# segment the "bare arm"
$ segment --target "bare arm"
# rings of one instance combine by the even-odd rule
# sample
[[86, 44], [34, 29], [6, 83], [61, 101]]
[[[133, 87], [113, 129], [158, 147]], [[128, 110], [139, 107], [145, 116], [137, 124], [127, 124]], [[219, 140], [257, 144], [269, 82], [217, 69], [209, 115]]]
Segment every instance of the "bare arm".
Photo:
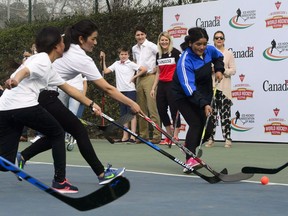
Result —
[[16, 87], [17, 87], [20, 82], [27, 77], [31, 76], [30, 75], [30, 72], [28, 68], [26, 67], [23, 68], [17, 72], [13, 78], [9, 78], [9, 79], [5, 81], [5, 87], [9, 89]]
[[143, 113], [141, 110], [139, 105], [124, 95], [113, 86], [108, 83], [105, 79], [101, 78], [102, 79], [94, 80], [93, 81], [94, 83], [109, 96], [114, 99], [127, 105], [128, 106], [130, 106], [132, 111], [136, 113]]
[[133, 82], [137, 77], [141, 76], [147, 72], [147, 68], [143, 66], [140, 66], [137, 73], [131, 78], [130, 82]]
[[159, 80], [159, 71], [160, 73], [159, 68], [157, 65], [156, 70], [156, 74], [152, 88], [150, 92], [150, 96], [154, 98], [155, 98], [156, 94], [156, 90]]
[[100, 54], [100, 58], [102, 58], [103, 64], [103, 68], [104, 74], [107, 74], [112, 72], [108, 67], [107, 69], [106, 62], [106, 56], [105, 52], [101, 51]]
[[88, 87], [87, 80], [83, 80], [83, 95], [86, 95]]

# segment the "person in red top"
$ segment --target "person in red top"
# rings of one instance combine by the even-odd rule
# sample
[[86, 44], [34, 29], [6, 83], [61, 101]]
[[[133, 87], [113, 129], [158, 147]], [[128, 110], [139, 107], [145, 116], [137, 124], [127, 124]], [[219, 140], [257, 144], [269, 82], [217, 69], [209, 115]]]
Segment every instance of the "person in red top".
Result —
[[[176, 127], [173, 134], [171, 125], [171, 121], [167, 111], [169, 107], [174, 127], [177, 113], [177, 109], [171, 97], [171, 88], [173, 76], [176, 68], [177, 61], [179, 60], [181, 53], [180, 51], [173, 47], [172, 39], [168, 32], [163, 32], [159, 34], [157, 44], [158, 48], [158, 52], [156, 56], [156, 66], [157, 70], [156, 75], [152, 89], [150, 93], [151, 97], [156, 97], [157, 108], [159, 113], [160, 118], [168, 134], [172, 136], [177, 140], [181, 124], [179, 118], [177, 118]], [[159, 144], [168, 144], [170, 139], [166, 138], [165, 140]]]

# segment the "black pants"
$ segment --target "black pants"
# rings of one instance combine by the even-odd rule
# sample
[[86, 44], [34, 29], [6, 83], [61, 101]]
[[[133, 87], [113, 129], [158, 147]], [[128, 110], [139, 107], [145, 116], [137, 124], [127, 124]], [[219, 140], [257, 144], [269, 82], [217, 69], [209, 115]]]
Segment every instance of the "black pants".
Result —
[[[189, 126], [189, 128], [186, 134], [185, 143], [185, 145], [191, 152], [195, 153], [197, 148], [200, 144], [202, 134], [206, 119], [206, 116], [204, 110], [188, 101], [186, 98], [177, 101], [179, 111], [180, 111], [185, 120]], [[211, 117], [207, 126], [207, 127], [203, 141], [203, 142], [207, 141], [210, 136], [212, 132], [212, 128]], [[186, 159], [188, 159], [192, 156], [186, 155]]]
[[[58, 98], [58, 92], [54, 91], [42, 91], [39, 96], [39, 103], [58, 121], [65, 131], [72, 135], [77, 141], [78, 147], [81, 154], [93, 170], [97, 176], [104, 172], [104, 167], [96, 155], [90, 140], [86, 129], [77, 117], [66, 107], [64, 105]], [[46, 137], [43, 137], [21, 152], [22, 156], [27, 160], [38, 154], [51, 148], [51, 144], [48, 142]], [[64, 143], [64, 137], [63, 140]]]
[[[160, 119], [165, 127], [171, 125], [171, 121], [169, 116], [168, 113], [168, 107], [169, 107], [171, 115], [173, 122], [173, 126], [175, 126], [175, 122], [176, 116], [178, 110], [176, 105], [171, 94], [171, 92], [172, 82], [163, 82], [159, 81], [157, 88], [156, 100], [158, 112], [160, 117]], [[180, 118], [178, 118], [176, 125], [177, 128], [180, 128], [181, 124]]]
[[[55, 174], [54, 177], [55, 181], [62, 182], [65, 178], [66, 157], [64, 137], [64, 131], [61, 126], [56, 119], [41, 106], [37, 104], [37, 106], [6, 111], [0, 111], [0, 155], [2, 156], [14, 164], [18, 148], [20, 135], [21, 136], [24, 125], [28, 127], [38, 131], [42, 133], [46, 136], [46, 142], [52, 149], [52, 154], [54, 161]], [[40, 144], [36, 147], [40, 148], [45, 147]]]

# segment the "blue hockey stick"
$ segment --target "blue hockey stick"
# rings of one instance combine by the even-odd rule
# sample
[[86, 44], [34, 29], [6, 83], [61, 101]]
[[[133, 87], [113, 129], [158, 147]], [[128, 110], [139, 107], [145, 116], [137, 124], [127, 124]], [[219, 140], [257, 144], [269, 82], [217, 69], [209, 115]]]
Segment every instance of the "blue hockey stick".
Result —
[[80, 211], [85, 211], [97, 208], [107, 204], [117, 199], [122, 196], [128, 192], [130, 188], [129, 180], [121, 176], [117, 177], [113, 181], [90, 194], [83, 197], [75, 198], [69, 197], [62, 194], [56, 191], [52, 188], [46, 185], [37, 179], [31, 176], [4, 158], [0, 156], [0, 166], [14, 173], [18, 176], [27, 181], [36, 187], [42, 190], [65, 203], [74, 208]]

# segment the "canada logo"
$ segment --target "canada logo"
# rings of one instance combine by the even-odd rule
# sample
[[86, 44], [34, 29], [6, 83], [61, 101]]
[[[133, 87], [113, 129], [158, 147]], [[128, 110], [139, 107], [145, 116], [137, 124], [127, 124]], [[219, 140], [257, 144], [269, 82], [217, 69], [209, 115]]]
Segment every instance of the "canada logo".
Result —
[[253, 98], [253, 95], [254, 91], [248, 88], [251, 86], [248, 84], [243, 83], [245, 77], [246, 76], [242, 74], [238, 76], [240, 77], [239, 78], [241, 82], [240, 84], [237, 84], [233, 87], [237, 88], [236, 90], [232, 90], [232, 98], [236, 98], [238, 100], [246, 100], [248, 98]]
[[268, 119], [268, 121], [269, 123], [264, 125], [264, 132], [266, 133], [270, 133], [272, 135], [281, 135], [283, 133], [288, 133], [288, 125], [283, 124], [284, 121], [285, 123], [285, 119], [281, 118], [278, 117], [280, 110], [281, 109], [275, 108], [273, 110], [275, 117], [273, 118]]
[[256, 19], [256, 10], [245, 11], [241, 11], [241, 10], [239, 7], [236, 11], [236, 15], [232, 17], [229, 21], [229, 25], [234, 28], [237, 29], [244, 29], [252, 26], [255, 23], [246, 23], [247, 20], [251, 20]]

